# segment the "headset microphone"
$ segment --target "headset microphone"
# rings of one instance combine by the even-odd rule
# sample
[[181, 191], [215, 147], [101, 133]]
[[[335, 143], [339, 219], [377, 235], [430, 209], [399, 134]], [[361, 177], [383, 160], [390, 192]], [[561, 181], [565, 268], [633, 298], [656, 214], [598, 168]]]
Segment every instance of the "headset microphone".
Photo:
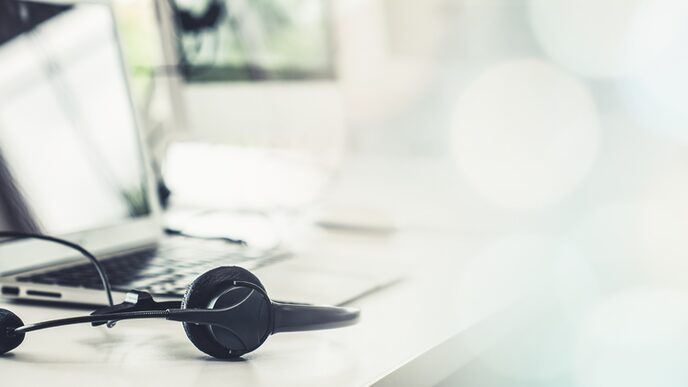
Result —
[[[269, 299], [260, 281], [252, 273], [242, 268], [233, 266], [216, 268], [202, 275], [190, 285], [181, 303], [157, 303], [151, 300], [144, 303], [153, 309], [137, 310], [137, 305], [115, 305], [90, 315], [48, 321], [25, 325], [20, 318], [8, 310], [0, 309], [0, 355], [17, 348], [23, 341], [26, 333], [50, 328], [83, 323], [97, 324], [134, 319], [163, 319], [182, 322], [188, 338], [200, 350], [211, 356], [224, 359], [235, 358], [255, 350], [273, 333], [305, 331], [343, 327], [357, 323], [360, 313], [357, 309], [303, 304], [274, 302]], [[171, 304], [178, 304], [179, 308], [161, 308]], [[110, 313], [106, 311], [118, 309], [131, 311]], [[137, 296], [145, 295], [142, 299], [151, 298], [146, 294], [138, 291]]]
[[69, 241], [49, 236], [0, 230], [0, 238], [32, 238], [60, 244], [80, 252], [93, 263], [103, 284], [109, 306], [94, 312], [90, 315], [47, 321], [25, 325], [19, 317], [10, 311], [0, 308], [0, 355], [10, 352], [23, 343], [26, 333], [40, 330], [75, 324], [90, 323], [94, 326], [105, 324], [112, 328], [117, 321], [136, 319], [162, 319], [181, 322], [188, 338], [199, 350], [213, 357], [224, 359], [235, 358], [253, 351], [263, 344], [270, 335], [277, 333], [337, 328], [356, 324], [359, 318], [360, 310], [339, 307], [277, 302], [271, 300], [259, 279], [248, 270], [235, 266], [218, 267], [203, 274], [189, 285], [182, 301], [156, 302], [149, 293], [138, 291], [129, 292], [123, 304], [113, 305], [109, 281], [104, 269], [99, 263], [95, 256], [82, 247]]

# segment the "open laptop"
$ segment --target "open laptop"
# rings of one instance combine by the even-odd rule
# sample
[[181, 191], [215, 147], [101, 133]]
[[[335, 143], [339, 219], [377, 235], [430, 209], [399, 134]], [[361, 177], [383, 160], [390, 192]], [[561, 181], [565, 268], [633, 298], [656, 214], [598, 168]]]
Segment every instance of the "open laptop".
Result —
[[[382, 284], [382, 279], [352, 270], [341, 272], [330, 270], [326, 260], [319, 264], [299, 262], [300, 258], [280, 249], [258, 250], [222, 242], [163, 236], [156, 188], [135, 116], [111, 7], [104, 2], [45, 3], [11, 0], [0, 0], [0, 184], [0, 230], [32, 232], [62, 237], [83, 245], [101, 259], [119, 301], [129, 289], [145, 290], [162, 298], [181, 298], [188, 284], [199, 274], [220, 265], [238, 265], [254, 271], [264, 282], [272, 298], [340, 305]], [[6, 298], [104, 305], [106, 299], [95, 270], [85, 259], [62, 247], [45, 242], [0, 239], [0, 293]]]

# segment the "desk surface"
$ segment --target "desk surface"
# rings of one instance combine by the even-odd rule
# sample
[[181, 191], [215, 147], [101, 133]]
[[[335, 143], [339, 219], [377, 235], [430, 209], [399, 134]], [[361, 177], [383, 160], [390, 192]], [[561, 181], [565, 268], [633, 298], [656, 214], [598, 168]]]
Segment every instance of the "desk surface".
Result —
[[[41, 385], [62, 386], [85, 385], [103, 386], [168, 385], [192, 386], [231, 385], [366, 385], [380, 381], [427, 351], [471, 331], [497, 310], [497, 304], [477, 300], [475, 295], [468, 294], [456, 276], [482, 242], [474, 237], [459, 238], [451, 232], [402, 231], [386, 236], [363, 235], [347, 232], [332, 232], [312, 228], [303, 234], [295, 252], [334, 261], [346, 257], [354, 261], [346, 264], [371, 264], [371, 270], [389, 265], [406, 268], [404, 281], [369, 295], [353, 303], [363, 310], [361, 323], [354, 327], [337, 330], [276, 335], [269, 338], [265, 345], [241, 361], [231, 362], [213, 360], [198, 352], [187, 339], [180, 324], [163, 321], [141, 321], [121, 322], [115, 329], [92, 328], [87, 325], [64, 327], [28, 335], [23, 345], [12, 354], [0, 359], [0, 376], [12, 385]], [[87, 313], [87, 311], [3, 303], [0, 307], [14, 310], [26, 323]], [[472, 344], [442, 352], [458, 358], [470, 357], [481, 346]], [[427, 382], [437, 382], [454, 370], [437, 371]]]

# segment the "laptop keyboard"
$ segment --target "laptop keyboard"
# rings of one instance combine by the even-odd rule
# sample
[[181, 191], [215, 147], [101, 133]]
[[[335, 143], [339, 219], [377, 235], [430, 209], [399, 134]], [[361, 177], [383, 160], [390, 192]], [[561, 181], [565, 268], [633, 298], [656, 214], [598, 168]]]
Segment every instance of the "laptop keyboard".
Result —
[[[235, 265], [251, 270], [287, 259], [290, 255], [285, 250], [258, 250], [245, 247], [233, 246], [224, 242], [202, 241], [175, 237], [167, 238], [158, 248], [114, 257], [100, 261], [108, 276], [113, 291], [125, 292], [134, 289], [150, 292], [155, 295], [181, 297], [190, 283], [199, 275], [215, 267]], [[90, 262], [15, 278], [19, 282], [28, 282], [91, 289], [102, 290], [103, 287], [97, 272]]]

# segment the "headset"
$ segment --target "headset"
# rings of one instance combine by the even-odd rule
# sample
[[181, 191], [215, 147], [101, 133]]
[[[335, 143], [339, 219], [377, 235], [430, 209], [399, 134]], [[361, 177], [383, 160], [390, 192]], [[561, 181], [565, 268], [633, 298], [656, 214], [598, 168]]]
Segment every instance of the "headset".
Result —
[[112, 328], [118, 321], [138, 319], [162, 319], [181, 322], [188, 338], [196, 348], [208, 355], [221, 359], [237, 358], [255, 350], [263, 344], [269, 336], [276, 333], [318, 330], [349, 326], [358, 322], [360, 313], [359, 309], [272, 301], [258, 278], [246, 269], [235, 266], [218, 267], [201, 275], [189, 285], [182, 301], [156, 302], [150, 294], [142, 291], [130, 291], [122, 304], [113, 305], [109, 283], [105, 272], [95, 257], [83, 247], [65, 240], [42, 235], [12, 232], [0, 232], [0, 238], [37, 239], [60, 244], [75, 249], [91, 260], [98, 272], [108, 297], [109, 306], [94, 312], [90, 315], [26, 324], [15, 314], [8, 310], [0, 309], [0, 356], [11, 351], [21, 345], [27, 333], [46, 329], [75, 324], [90, 323], [94, 326], [106, 324]]

